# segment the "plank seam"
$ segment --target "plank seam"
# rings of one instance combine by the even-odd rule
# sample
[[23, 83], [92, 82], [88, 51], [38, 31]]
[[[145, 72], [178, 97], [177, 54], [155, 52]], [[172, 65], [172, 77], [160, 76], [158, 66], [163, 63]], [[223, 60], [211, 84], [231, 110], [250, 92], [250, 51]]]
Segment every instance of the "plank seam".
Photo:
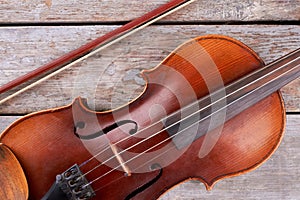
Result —
[[[269, 20], [247, 21], [233, 21], [235, 20], [227, 21], [200, 21], [194, 20], [196, 21], [163, 21], [154, 23], [153, 26], [162, 25], [300, 25], [300, 20], [283, 20], [275, 21]], [[0, 22], [0, 26], [3, 27], [13, 27], [34, 26], [86, 26], [93, 25], [91, 26], [100, 25], [120, 26], [130, 22], [128, 21], [113, 21], [107, 22], [101, 21], [99, 22], [95, 21], [87, 22], [83, 22], [77, 21], [79, 22], [38, 22], [40, 23], [34, 22], [10, 22], [6, 23], [4, 22]]]

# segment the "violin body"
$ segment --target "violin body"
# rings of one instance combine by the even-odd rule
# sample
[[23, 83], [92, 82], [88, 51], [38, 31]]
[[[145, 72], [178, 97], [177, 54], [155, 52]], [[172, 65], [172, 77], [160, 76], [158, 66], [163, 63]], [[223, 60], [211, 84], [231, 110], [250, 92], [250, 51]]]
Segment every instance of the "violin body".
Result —
[[[224, 125], [218, 138], [215, 138], [214, 130], [192, 142], [183, 148], [177, 148], [172, 139], [164, 142], [170, 135], [162, 123], [148, 130], [136, 135], [132, 134], [148, 127], [154, 122], [207, 95], [212, 90], [216, 90], [219, 86], [215, 78], [220, 75], [225, 85], [229, 84], [238, 79], [263, 66], [262, 60], [249, 48], [240, 42], [224, 36], [210, 35], [196, 38], [182, 45], [173, 52], [158, 66], [152, 70], [141, 72], [147, 84], [143, 93], [133, 101], [117, 109], [103, 112], [94, 112], [88, 108], [84, 99], [76, 98], [72, 104], [64, 107], [37, 112], [26, 116], [15, 122], [0, 135], [0, 142], [6, 145], [14, 154], [22, 167], [28, 182], [29, 192], [29, 199], [40, 199], [46, 194], [58, 175], [77, 163], [95, 191], [95, 196], [91, 199], [156, 199], [168, 190], [181, 182], [192, 179], [200, 180], [204, 183], [207, 189], [211, 189], [216, 182], [224, 178], [238, 175], [247, 172], [256, 168], [269, 158], [279, 145], [282, 138], [285, 125], [285, 113], [282, 99], [280, 93], [276, 92], [227, 121]], [[206, 141], [215, 140], [215, 145], [202, 156], [200, 152]], [[201, 71], [211, 64], [211, 59], [218, 70], [214, 72], [210, 72], [204, 77]], [[117, 154], [130, 147], [130, 150], [121, 155]], [[186, 131], [199, 131], [192, 128]], [[139, 158], [131, 159], [140, 154]], [[128, 140], [123, 139], [131, 135]]]

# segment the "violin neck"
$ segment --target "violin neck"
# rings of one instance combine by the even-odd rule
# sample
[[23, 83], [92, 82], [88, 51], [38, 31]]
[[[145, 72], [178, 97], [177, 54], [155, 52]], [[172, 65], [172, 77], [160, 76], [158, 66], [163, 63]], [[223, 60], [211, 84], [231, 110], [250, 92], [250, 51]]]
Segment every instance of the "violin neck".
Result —
[[[300, 76], [300, 49], [297, 50], [259, 69], [213, 93], [199, 100], [199, 101], [180, 110], [180, 112], [172, 115], [162, 122], [167, 126], [168, 126], [180, 118], [180, 123], [168, 129], [168, 132], [176, 146], [179, 149], [183, 148], [190, 144], [195, 140], [208, 132], [222, 126], [224, 123], [243, 111], [257, 103], [278, 90], [293, 80]], [[192, 131], [183, 131], [188, 129], [198, 130], [196, 134]], [[183, 134], [178, 134], [182, 129]]]

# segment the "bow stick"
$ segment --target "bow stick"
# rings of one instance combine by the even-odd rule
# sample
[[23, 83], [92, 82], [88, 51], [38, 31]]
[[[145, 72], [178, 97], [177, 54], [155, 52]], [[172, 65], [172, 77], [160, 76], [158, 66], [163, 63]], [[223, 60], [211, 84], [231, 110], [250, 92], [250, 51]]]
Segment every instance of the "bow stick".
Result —
[[0, 94], [1, 94], [13, 88], [34, 78], [35, 77], [40, 76], [48, 72], [52, 71], [52, 73], [48, 74], [36, 81], [1, 100], [0, 103], [1, 104], [18, 95], [33, 87], [42, 82], [56, 75], [62, 71], [67, 69], [72, 66], [93, 55], [105, 48], [115, 43], [140, 30], [151, 24], [176, 11], [197, 0], [173, 0], [147, 13], [140, 17], [135, 19], [124, 25], [74, 50], [56, 59], [51, 62], [40, 67], [24, 75], [19, 77], [0, 87]]

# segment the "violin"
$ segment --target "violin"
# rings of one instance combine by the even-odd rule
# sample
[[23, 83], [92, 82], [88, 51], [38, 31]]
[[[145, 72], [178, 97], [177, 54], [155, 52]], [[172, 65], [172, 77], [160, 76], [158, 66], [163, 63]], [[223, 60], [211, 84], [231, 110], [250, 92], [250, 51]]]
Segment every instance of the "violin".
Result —
[[87, 107], [87, 100], [77, 97], [71, 105], [32, 113], [18, 120], [8, 127], [0, 136], [0, 170], [8, 173], [1, 173], [0, 178], [1, 187], [5, 189], [5, 193], [0, 193], [1, 199], [57, 199], [61, 200], [80, 199], [111, 199], [115, 200], [130, 199], [156, 199], [172, 187], [186, 180], [194, 179], [201, 180], [209, 191], [218, 180], [239, 175], [255, 169], [268, 159], [278, 147], [283, 137], [285, 124], [285, 112], [282, 98], [278, 89], [300, 76], [300, 48], [266, 66], [258, 55], [243, 43], [227, 36], [215, 35], [208, 35], [195, 38], [179, 46], [156, 67], [141, 73], [146, 83], [144, 91], [135, 99], [127, 104], [114, 110], [95, 112]]

